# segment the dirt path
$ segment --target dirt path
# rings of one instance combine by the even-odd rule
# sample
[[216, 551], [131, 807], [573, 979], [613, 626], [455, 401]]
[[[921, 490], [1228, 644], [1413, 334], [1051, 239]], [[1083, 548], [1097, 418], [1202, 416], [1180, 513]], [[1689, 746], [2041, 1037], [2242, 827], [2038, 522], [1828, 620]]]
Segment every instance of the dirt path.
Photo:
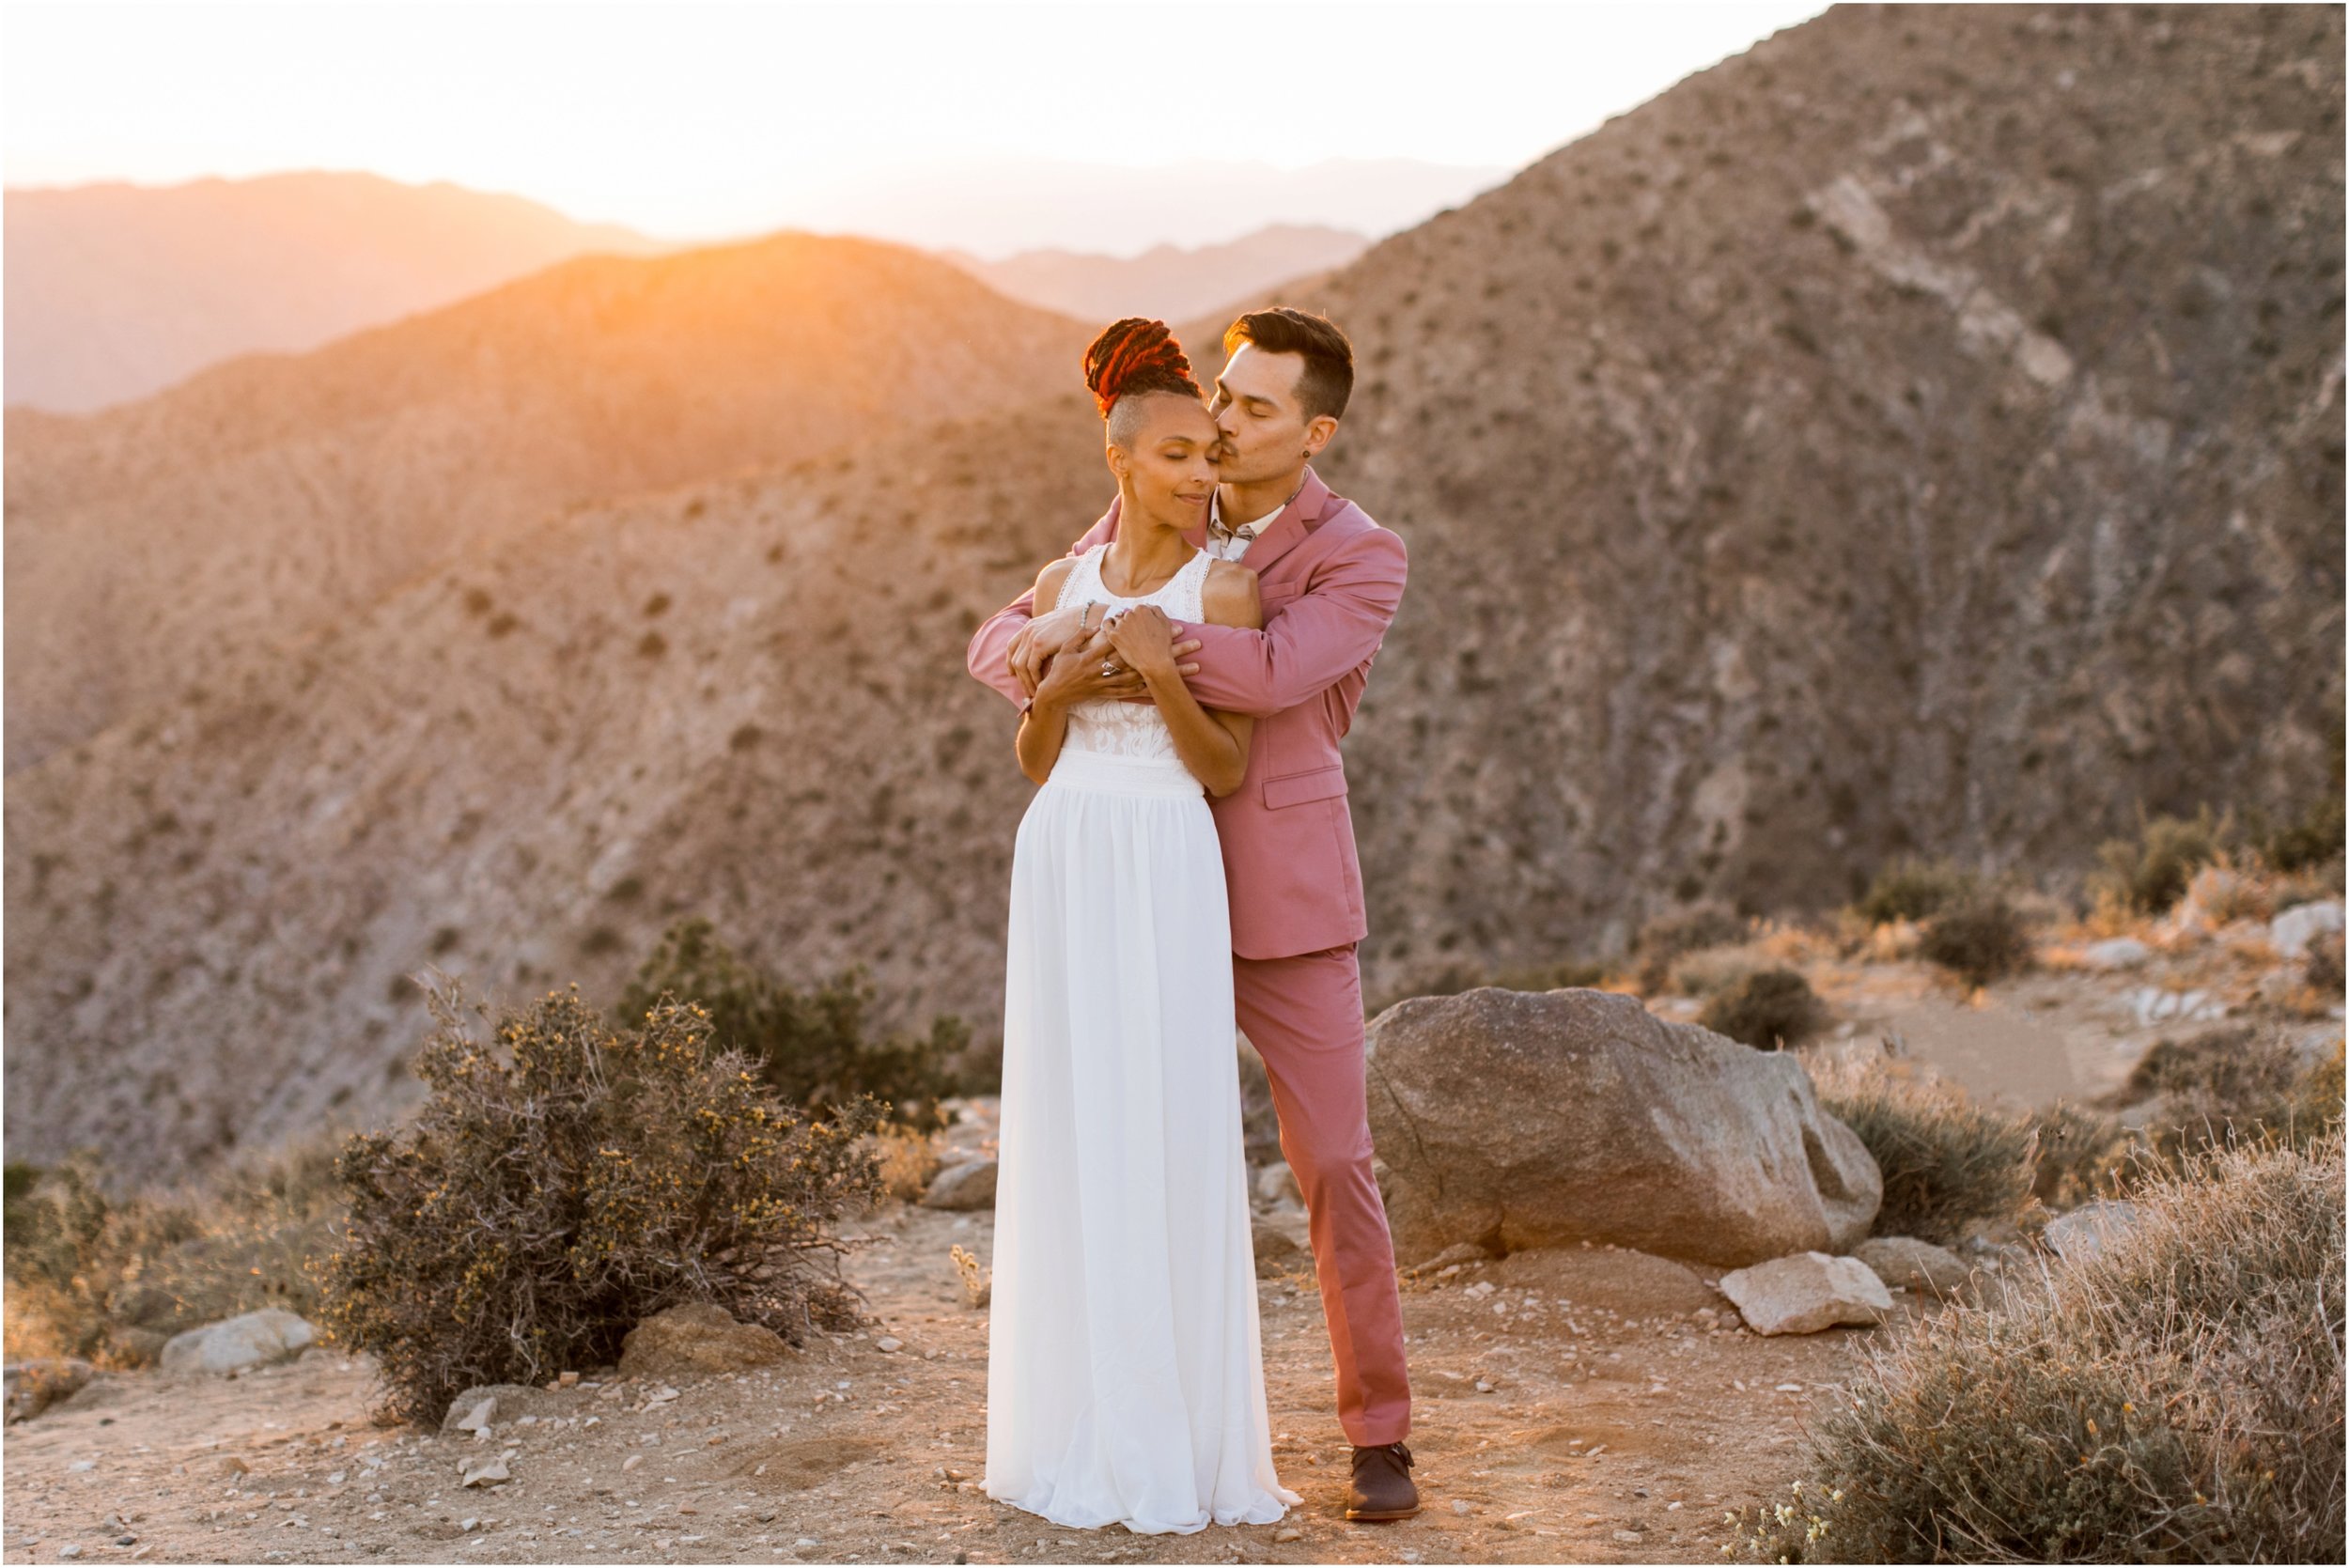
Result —
[[[5, 1561], [120, 1559], [179, 1561], [495, 1561], [1353, 1562], [1721, 1561], [1724, 1510], [1778, 1499], [1801, 1467], [1800, 1425], [1843, 1382], [1870, 1329], [1770, 1339], [1712, 1326], [1697, 1313], [1724, 1307], [1705, 1272], [1610, 1248], [1526, 1251], [1442, 1278], [1404, 1280], [1422, 1514], [1398, 1525], [1345, 1522], [1348, 1450], [1334, 1417], [1330, 1358], [1308, 1255], [1259, 1285], [1278, 1471], [1306, 1499], [1281, 1523], [1156, 1536], [1065, 1530], [983, 1496], [987, 1317], [968, 1304], [950, 1249], [991, 1256], [991, 1218], [892, 1204], [851, 1227], [870, 1239], [847, 1265], [879, 1321], [860, 1333], [819, 1338], [778, 1370], [661, 1388], [597, 1378], [541, 1397], [543, 1419], [500, 1422], [490, 1441], [370, 1427], [369, 1368], [328, 1349], [240, 1380], [112, 1374], [6, 1437]], [[1964, 997], [1917, 965], [1814, 966], [1855, 1049], [1893, 1029], [1909, 1050], [1985, 1094], [2027, 1104], [2108, 1088], [2170, 1021], [2141, 1015], [2155, 989], [2241, 1006], [2260, 966], [2206, 949], [2128, 976], [2037, 973], [1989, 996]], [[505, 1447], [514, 1480], [487, 1491], [459, 1485], [462, 1463]], [[949, 1142], [987, 1151], [993, 1106], [981, 1100]], [[1301, 1244], [1302, 1214], [1292, 1207], [1264, 1217]], [[1895, 1293], [1902, 1316], [1934, 1309]]]
[[[1724, 1510], [1777, 1491], [1795, 1471], [1798, 1421], [1843, 1377], [1858, 1330], [1776, 1339], [1710, 1329], [1690, 1313], [1719, 1300], [1680, 1265], [1607, 1249], [1522, 1253], [1441, 1280], [1406, 1280], [1404, 1303], [1415, 1385], [1413, 1448], [1425, 1510], [1403, 1524], [1369, 1527], [1343, 1520], [1348, 1451], [1334, 1418], [1330, 1354], [1317, 1296], [1303, 1270], [1260, 1283], [1280, 1476], [1306, 1500], [1281, 1523], [1156, 1536], [1063, 1529], [983, 1496], [986, 1314], [968, 1306], [948, 1250], [956, 1243], [988, 1257], [992, 1219], [892, 1204], [863, 1228], [874, 1240], [848, 1270], [882, 1321], [861, 1333], [819, 1340], [782, 1369], [677, 1385], [677, 1397], [647, 1405], [648, 1385], [614, 1381], [545, 1395], [550, 1416], [527, 1426], [501, 1421], [490, 1442], [370, 1427], [367, 1366], [328, 1349], [241, 1379], [175, 1378], [152, 1372], [111, 1375], [7, 1436], [6, 1561], [54, 1561], [72, 1544], [83, 1560], [300, 1561], [806, 1560], [1026, 1562], [1719, 1560]], [[459, 1485], [461, 1462], [508, 1445], [513, 1481], [487, 1491]]]

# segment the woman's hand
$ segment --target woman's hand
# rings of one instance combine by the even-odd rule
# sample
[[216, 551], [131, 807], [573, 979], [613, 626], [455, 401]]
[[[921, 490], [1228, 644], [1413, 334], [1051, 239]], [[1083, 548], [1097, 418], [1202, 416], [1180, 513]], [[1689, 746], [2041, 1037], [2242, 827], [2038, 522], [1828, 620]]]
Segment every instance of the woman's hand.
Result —
[[1157, 606], [1145, 604], [1131, 607], [1112, 616], [1101, 629], [1119, 659], [1145, 681], [1176, 675], [1172, 624]]
[[[1115, 656], [1107, 626], [1096, 629], [1081, 642], [1072, 642], [1052, 658], [1034, 696], [1035, 704], [1063, 709], [1081, 703], [1103, 699], [1121, 699], [1147, 694], [1142, 676]], [[1113, 672], [1104, 675], [1104, 663], [1114, 664]]]

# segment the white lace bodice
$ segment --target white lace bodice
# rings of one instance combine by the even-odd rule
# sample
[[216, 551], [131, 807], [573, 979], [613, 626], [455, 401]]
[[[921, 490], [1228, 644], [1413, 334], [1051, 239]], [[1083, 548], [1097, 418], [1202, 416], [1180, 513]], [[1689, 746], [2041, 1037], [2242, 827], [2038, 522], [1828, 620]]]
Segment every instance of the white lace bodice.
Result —
[[[1168, 725], [1156, 706], [1104, 699], [1076, 705], [1069, 709], [1063, 750], [1163, 760], [1181, 766]], [[1202, 549], [1171, 578], [1149, 595], [1122, 597], [1106, 590], [1100, 568], [1108, 545], [1097, 543], [1079, 557], [1062, 585], [1054, 609], [1100, 602], [1118, 610], [1143, 604], [1155, 605], [1173, 621], [1204, 622], [1203, 587], [1214, 558]]]

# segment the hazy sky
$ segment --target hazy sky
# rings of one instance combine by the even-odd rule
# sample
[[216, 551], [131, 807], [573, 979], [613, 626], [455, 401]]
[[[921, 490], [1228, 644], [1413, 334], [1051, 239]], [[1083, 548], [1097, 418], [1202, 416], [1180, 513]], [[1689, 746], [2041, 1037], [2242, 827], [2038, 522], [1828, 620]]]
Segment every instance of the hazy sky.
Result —
[[1823, 6], [1797, 0], [1676, 5], [1283, 3], [1169, 0], [1132, 4], [584, 4], [565, 0], [302, 0], [295, 4], [11, 0], [0, 11], [0, 162], [10, 188], [124, 179], [149, 185], [305, 168], [351, 169], [526, 194], [584, 220], [622, 222], [665, 239], [714, 240], [811, 221], [878, 182], [934, 179], [941, 162], [980, 166], [1043, 158], [1150, 168], [1198, 159], [1256, 161], [1287, 170], [1330, 159], [1402, 158], [1514, 168]]

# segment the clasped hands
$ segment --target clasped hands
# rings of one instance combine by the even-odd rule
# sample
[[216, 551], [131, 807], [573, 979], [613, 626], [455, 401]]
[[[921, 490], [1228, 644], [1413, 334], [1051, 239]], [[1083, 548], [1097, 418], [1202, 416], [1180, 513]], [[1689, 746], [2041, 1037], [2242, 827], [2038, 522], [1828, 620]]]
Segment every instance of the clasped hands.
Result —
[[1172, 623], [1157, 606], [1145, 604], [1109, 613], [1089, 629], [1081, 629], [1090, 607], [1071, 607], [1031, 619], [1015, 636], [1007, 656], [1011, 671], [1031, 699], [1065, 704], [1148, 697], [1150, 678], [1195, 675], [1198, 666], [1178, 661], [1200, 647], [1198, 639], [1174, 642]]

